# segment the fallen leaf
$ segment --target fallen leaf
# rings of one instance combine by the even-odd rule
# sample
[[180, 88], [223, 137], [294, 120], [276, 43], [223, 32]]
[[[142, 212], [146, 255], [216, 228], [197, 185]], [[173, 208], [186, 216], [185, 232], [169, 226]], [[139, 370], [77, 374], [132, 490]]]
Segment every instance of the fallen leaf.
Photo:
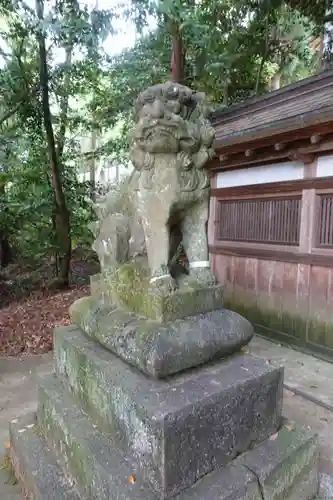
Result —
[[129, 482], [132, 484], [136, 483], [135, 482], [135, 478], [132, 474], [129, 478]]
[[277, 439], [278, 435], [278, 433], [274, 433], [276, 434], [271, 435], [269, 439], [275, 441]]
[[292, 431], [293, 429], [293, 427], [289, 425], [285, 425], [285, 427], [286, 427], [288, 431]]
[[14, 300], [0, 310], [0, 355], [19, 356], [26, 353], [37, 354], [43, 353], [52, 350], [53, 342], [53, 331], [56, 326], [68, 325], [72, 323], [69, 317], [68, 310], [69, 305], [79, 298], [89, 294], [89, 287], [86, 285], [72, 286], [69, 290], [64, 290], [56, 292], [45, 289], [36, 291], [23, 299], [19, 300]]
[[4, 445], [6, 450], [10, 449], [11, 445], [11, 443], [8, 439], [8, 441], [6, 441]]
[[270, 365], [271, 361], [270, 360], [266, 360], [266, 365]]

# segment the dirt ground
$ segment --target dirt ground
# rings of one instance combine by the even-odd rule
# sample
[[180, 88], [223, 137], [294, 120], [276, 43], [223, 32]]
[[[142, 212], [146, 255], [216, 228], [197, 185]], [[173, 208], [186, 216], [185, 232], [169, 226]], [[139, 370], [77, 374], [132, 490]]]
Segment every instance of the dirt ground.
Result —
[[[28, 355], [21, 358], [0, 358], [0, 445], [1, 461], [5, 452], [5, 444], [8, 439], [8, 421], [35, 409], [37, 405], [37, 388], [39, 376], [52, 372], [52, 353], [40, 355]], [[332, 390], [333, 364], [323, 362], [311, 357], [256, 337], [250, 345], [250, 351], [252, 355], [259, 356], [285, 365], [285, 383], [303, 391], [314, 392], [322, 401], [329, 400]], [[302, 425], [308, 426], [319, 434], [321, 446], [321, 460], [320, 464], [322, 488], [318, 499], [323, 500], [333, 499], [333, 411], [324, 408], [300, 396], [289, 390], [285, 390], [284, 399], [284, 416]], [[19, 486], [7, 484], [7, 473], [3, 470], [0, 474], [0, 484], [1, 500], [22, 500]]]
[[49, 261], [43, 262], [38, 266], [26, 263], [10, 265], [6, 270], [0, 269], [0, 356], [19, 356], [25, 354], [40, 354], [49, 352], [52, 348], [53, 327], [69, 323], [68, 306], [78, 298], [89, 294], [89, 276], [99, 271], [99, 266], [95, 259], [73, 256], [71, 267], [71, 287], [67, 289], [57, 289], [50, 285], [54, 282], [54, 267]]

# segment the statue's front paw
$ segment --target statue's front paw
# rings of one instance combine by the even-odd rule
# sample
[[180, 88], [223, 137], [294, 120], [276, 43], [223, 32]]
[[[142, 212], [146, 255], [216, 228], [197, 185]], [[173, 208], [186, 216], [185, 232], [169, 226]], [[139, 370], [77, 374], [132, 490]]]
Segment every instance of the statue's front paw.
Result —
[[162, 276], [158, 277], [152, 277], [149, 284], [149, 293], [152, 294], [167, 295], [174, 292], [177, 287], [176, 281], [170, 276]]

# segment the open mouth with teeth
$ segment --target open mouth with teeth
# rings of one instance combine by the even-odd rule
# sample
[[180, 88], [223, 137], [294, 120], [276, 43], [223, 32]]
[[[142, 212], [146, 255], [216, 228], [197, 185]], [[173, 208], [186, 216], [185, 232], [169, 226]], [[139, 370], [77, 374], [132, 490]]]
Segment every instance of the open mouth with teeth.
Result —
[[166, 120], [154, 120], [146, 126], [144, 128], [144, 134], [146, 138], [148, 138], [155, 134], [157, 131], [159, 134], [168, 135], [174, 135], [175, 131], [179, 128], [179, 124], [172, 123], [172, 121]]

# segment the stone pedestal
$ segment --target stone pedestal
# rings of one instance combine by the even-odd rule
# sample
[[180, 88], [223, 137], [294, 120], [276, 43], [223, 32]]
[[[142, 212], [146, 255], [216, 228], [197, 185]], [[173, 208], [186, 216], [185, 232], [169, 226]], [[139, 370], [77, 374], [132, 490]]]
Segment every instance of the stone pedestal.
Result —
[[173, 498], [185, 500], [195, 499], [224, 500], [263, 499], [304, 500], [313, 498], [318, 489], [318, 439], [312, 432], [285, 421], [281, 418], [282, 403], [283, 369], [242, 354], [161, 380], [147, 377], [87, 337], [75, 325], [56, 329], [54, 336], [55, 374], [41, 381], [37, 416], [11, 423], [12, 462], [31, 498], [48, 499], [50, 489], [55, 488], [56, 500], [83, 498], [105, 500], [112, 498], [152, 500]]
[[[90, 341], [85, 339], [77, 329], [66, 328], [55, 331], [55, 349], [56, 371], [58, 377], [66, 382], [72, 393], [84, 403], [88, 412], [94, 414], [107, 432], [117, 435], [127, 453], [133, 457], [133, 466], [161, 498], [168, 498], [194, 484], [198, 479], [219, 466], [225, 465], [241, 453], [264, 440], [280, 428], [281, 417], [283, 370], [264, 365], [260, 360], [240, 355], [221, 363], [216, 363], [164, 381], [150, 379], [133, 370], [112, 354], [107, 353]], [[39, 407], [39, 421], [47, 434], [49, 417], [52, 413], [47, 396], [52, 390], [42, 389], [41, 401], [47, 400]]]
[[54, 353], [55, 373], [41, 380], [37, 414], [11, 423], [11, 459], [16, 472], [30, 498], [41, 500], [49, 499], [51, 490], [55, 500], [84, 499], [108, 500], [112, 498], [127, 500], [309, 500], [316, 495], [318, 487], [318, 439], [310, 430], [298, 427], [282, 419], [283, 369], [242, 353], [240, 348], [250, 341], [254, 329], [244, 317], [222, 308], [222, 288], [217, 285], [209, 288], [183, 289], [168, 297], [139, 297], [132, 292], [133, 309], [119, 291], [115, 301], [115, 283], [105, 286], [105, 275], [92, 279], [93, 295], [79, 300], [69, 309], [74, 325], [55, 329], [54, 335]]

